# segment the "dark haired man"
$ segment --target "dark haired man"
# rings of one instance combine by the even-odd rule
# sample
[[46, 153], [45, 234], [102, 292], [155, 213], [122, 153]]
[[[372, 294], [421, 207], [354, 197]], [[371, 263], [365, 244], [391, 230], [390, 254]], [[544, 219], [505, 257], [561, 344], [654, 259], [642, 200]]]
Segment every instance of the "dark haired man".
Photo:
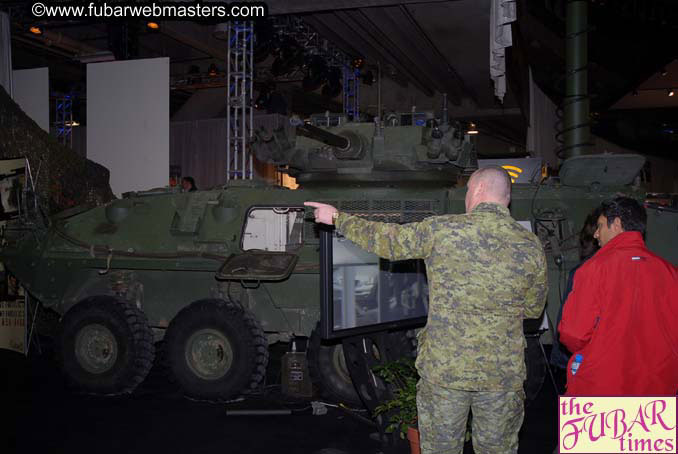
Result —
[[[618, 197], [602, 204], [595, 237], [602, 248], [578, 270], [574, 278], [574, 285], [565, 305], [562, 320], [559, 326], [560, 340], [573, 354], [568, 368], [567, 395], [674, 395], [678, 390], [678, 281], [676, 267], [649, 251], [643, 240], [647, 216], [644, 208], [635, 200], [625, 197]], [[571, 365], [577, 354], [584, 358], [573, 376]]]
[[315, 208], [316, 223], [335, 224], [338, 231], [361, 247], [389, 260], [424, 258], [430, 289], [427, 326], [420, 332], [416, 366], [421, 378], [417, 386], [418, 424], [423, 454], [446, 453], [462, 454], [469, 408], [473, 412], [472, 429], [473, 449], [478, 454], [516, 454], [518, 447], [518, 433], [523, 421], [524, 401], [523, 382], [526, 376], [524, 356], [525, 341], [522, 329], [523, 318], [537, 318], [542, 312], [547, 291], [545, 255], [539, 239], [511, 218], [508, 208], [511, 192], [511, 181], [506, 171], [500, 167], [485, 167], [474, 172], [468, 182], [464, 214], [433, 216], [422, 221], [403, 225], [372, 222], [339, 211], [333, 206], [312, 202], [304, 203]]

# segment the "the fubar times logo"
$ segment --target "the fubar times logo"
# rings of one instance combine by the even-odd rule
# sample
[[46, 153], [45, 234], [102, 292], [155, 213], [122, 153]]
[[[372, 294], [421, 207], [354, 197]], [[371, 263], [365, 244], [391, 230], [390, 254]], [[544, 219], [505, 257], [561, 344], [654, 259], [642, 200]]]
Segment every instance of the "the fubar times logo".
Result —
[[636, 453], [677, 453], [677, 436], [676, 423], [677, 397], [585, 397], [559, 396], [559, 453], [601, 454]]

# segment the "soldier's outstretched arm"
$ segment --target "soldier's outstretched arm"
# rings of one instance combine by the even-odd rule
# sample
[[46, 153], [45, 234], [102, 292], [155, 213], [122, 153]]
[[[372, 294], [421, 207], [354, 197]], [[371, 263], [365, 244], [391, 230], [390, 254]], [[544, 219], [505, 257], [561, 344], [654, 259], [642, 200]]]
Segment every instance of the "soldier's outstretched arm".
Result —
[[366, 220], [340, 212], [330, 205], [313, 202], [305, 202], [305, 206], [314, 206], [316, 222], [335, 225], [339, 232], [362, 248], [388, 260], [400, 260], [416, 258], [426, 259], [432, 252], [433, 236], [430, 222], [426, 220], [420, 222], [401, 225], [392, 223], [384, 223]]

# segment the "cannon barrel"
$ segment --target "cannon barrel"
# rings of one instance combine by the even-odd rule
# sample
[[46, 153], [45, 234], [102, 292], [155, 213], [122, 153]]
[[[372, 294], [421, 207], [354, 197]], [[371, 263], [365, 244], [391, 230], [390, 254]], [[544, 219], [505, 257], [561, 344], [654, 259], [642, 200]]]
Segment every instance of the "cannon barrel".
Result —
[[297, 127], [297, 134], [319, 141], [327, 145], [343, 150], [347, 149], [352, 145], [348, 138], [334, 134], [310, 124], [304, 124]]

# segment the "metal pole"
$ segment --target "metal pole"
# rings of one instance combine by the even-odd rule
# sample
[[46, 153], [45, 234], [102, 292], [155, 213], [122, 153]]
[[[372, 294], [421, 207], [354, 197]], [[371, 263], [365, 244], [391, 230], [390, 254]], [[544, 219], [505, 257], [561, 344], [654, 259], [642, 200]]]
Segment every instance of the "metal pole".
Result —
[[360, 99], [360, 80], [359, 76], [360, 72], [359, 70], [354, 70], [354, 115], [355, 121], [360, 121], [359, 111]]
[[380, 123], [382, 120], [382, 115], [381, 96], [381, 82], [382, 78], [381, 69], [381, 64], [379, 60], [378, 63], [378, 116]]
[[253, 89], [253, 39], [253, 22], [234, 22], [228, 24], [228, 50], [227, 73], [229, 92], [227, 111], [227, 139], [228, 143], [227, 170], [227, 179], [251, 179], [253, 175], [253, 158], [248, 148], [248, 142], [253, 136], [253, 109], [251, 101]]
[[72, 110], [73, 106], [72, 105], [73, 99], [69, 97], [69, 148], [73, 149], [73, 114]]
[[241, 51], [242, 55], [241, 78], [241, 100], [240, 104], [241, 118], [241, 151], [242, 161], [241, 165], [242, 169], [241, 174], [241, 179], [246, 179], [246, 158], [245, 154], [246, 150], [246, 123], [247, 117], [245, 109], [246, 107], [246, 85], [247, 81], [246, 78], [246, 61], [247, 55], [246, 48], [247, 44], [246, 39], [246, 28], [244, 21], [241, 25]]
[[227, 131], [226, 154], [226, 180], [230, 181], [230, 166], [231, 144], [231, 114], [230, 110], [231, 70], [231, 26], [229, 22], [227, 29], [228, 29], [227, 50], [227, 58], [226, 62], [227, 70], [227, 110], [226, 127]]
[[564, 105], [564, 149], [563, 158], [585, 154], [590, 144], [589, 102], [587, 78], [588, 74], [587, 66], [588, 56], [588, 0], [572, 0], [567, 2], [566, 19], [566, 89]]
[[3, 36], [1, 37], [7, 39], [7, 45], [3, 52], [4, 56], [3, 60], [0, 64], [0, 68], [4, 71], [6, 71], [7, 83], [6, 90], [11, 98], [14, 99], [13, 84], [12, 52], [12, 45], [11, 47], [12, 38], [10, 16], [7, 12], [0, 12], [0, 32]]
[[[249, 110], [249, 143], [252, 143], [253, 135], [253, 108], [252, 104], [253, 88], [253, 70], [254, 64], [253, 55], [253, 45], [255, 37], [254, 32], [254, 22], [250, 20], [250, 37], [249, 42], [250, 46], [248, 54], [249, 58], [249, 84], [248, 101], [247, 106]], [[253, 155], [250, 149], [249, 156], [249, 170], [250, 168], [249, 178], [253, 179], [254, 175], [253, 162]]]
[[234, 69], [235, 71], [233, 87], [234, 85], [234, 95], [232, 99], [236, 102], [235, 106], [229, 107], [233, 109], [233, 129], [234, 135], [233, 140], [234, 178], [238, 178], [239, 160], [239, 131], [238, 129], [240, 124], [239, 120], [239, 112], [237, 104], [237, 100], [240, 95], [240, 87], [239, 72], [240, 68], [239, 57], [239, 35], [237, 23], [232, 24], [234, 28], [234, 35], [235, 39], [233, 47], [235, 50], [235, 58]]

